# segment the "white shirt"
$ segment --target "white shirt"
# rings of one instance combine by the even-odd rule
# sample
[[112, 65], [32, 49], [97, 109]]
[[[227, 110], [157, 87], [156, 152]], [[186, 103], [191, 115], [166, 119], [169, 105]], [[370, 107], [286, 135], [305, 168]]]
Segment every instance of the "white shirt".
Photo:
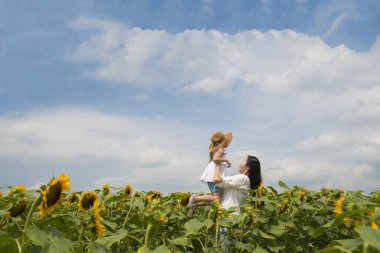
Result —
[[[200, 180], [202, 183], [213, 182], [214, 182], [214, 178], [215, 172], [216, 163], [214, 161], [210, 161], [201, 176]], [[220, 164], [220, 173], [221, 177], [226, 176], [227, 176], [227, 164], [223, 162], [223, 163]]]
[[248, 177], [246, 175], [242, 174], [237, 174], [239, 175], [230, 176], [226, 176], [222, 177], [223, 181], [219, 184], [216, 186], [223, 187], [223, 193], [222, 197], [221, 204], [223, 208], [228, 209], [231, 207], [236, 207], [242, 205], [245, 201], [248, 196], [248, 194], [250, 187], [250, 181]]

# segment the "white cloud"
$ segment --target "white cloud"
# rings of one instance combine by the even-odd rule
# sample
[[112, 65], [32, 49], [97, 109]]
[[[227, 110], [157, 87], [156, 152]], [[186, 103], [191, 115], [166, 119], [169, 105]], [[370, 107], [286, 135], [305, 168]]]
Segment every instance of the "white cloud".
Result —
[[304, 140], [298, 144], [299, 148], [305, 150], [310, 150], [338, 146], [346, 144], [348, 142], [348, 138], [343, 134], [338, 132], [327, 132], [329, 133], [324, 133], [319, 136], [316, 138], [309, 138], [305, 140]]
[[172, 35], [164, 30], [145, 30], [138, 28], [131, 28], [118, 23], [81, 17], [74, 24], [75, 29], [87, 29], [92, 28], [100, 30], [98, 34], [83, 42], [71, 58], [77, 61], [87, 61], [100, 63], [95, 71], [90, 72], [93, 78], [117, 82], [129, 85], [168, 88], [174, 87], [207, 92], [230, 88], [236, 85], [258, 86], [265, 90], [273, 92], [283, 92], [295, 89], [308, 90], [317, 90], [322, 89], [327, 91], [346, 90], [352, 87], [372, 87], [377, 85], [380, 77], [378, 54], [380, 50], [378, 46], [365, 53], [357, 53], [342, 45], [332, 49], [319, 38], [288, 30], [263, 32], [256, 30], [243, 31], [235, 34], [229, 34], [214, 30], [186, 30]]
[[346, 14], [345, 13], [341, 13], [333, 22], [329, 30], [327, 31], [326, 32], [323, 36], [324, 38], [327, 37], [334, 32], [341, 23], [345, 20], [346, 16]]
[[358, 146], [353, 152], [353, 156], [361, 161], [376, 162], [380, 163], [380, 145], [378, 144], [376, 144], [372, 143], [374, 144], [369, 144]]
[[[69, 174], [73, 183], [73, 190], [98, 187], [105, 183], [109, 183], [113, 186], [123, 186], [128, 182], [139, 190], [157, 189], [164, 192], [181, 191], [207, 191], [207, 187], [199, 182], [199, 177], [207, 162], [207, 149], [210, 134], [208, 130], [182, 122], [165, 118], [134, 117], [122, 115], [110, 114], [84, 108], [65, 107], [45, 110], [36, 110], [25, 114], [0, 117], [0, 165], [12, 159], [12, 164], [7, 168], [17, 168], [8, 171], [7, 177], [0, 179], [0, 185], [9, 185], [8, 176], [21, 175], [29, 177], [26, 185], [49, 181], [51, 176], [64, 172]], [[364, 139], [359, 135], [349, 142], [354, 142], [355, 151], [348, 152], [352, 146], [345, 147], [346, 139], [344, 133], [329, 132], [306, 142], [308, 148], [318, 148], [317, 152], [312, 152], [312, 158], [308, 157], [301, 151], [282, 158], [283, 153], [277, 154], [277, 150], [286, 149], [286, 145], [273, 148], [273, 143], [263, 146], [258, 145], [252, 138], [248, 129], [236, 128], [233, 144], [229, 149], [228, 156], [233, 161], [233, 167], [229, 174], [235, 174], [240, 161], [249, 154], [256, 155], [261, 161], [265, 185], [276, 185], [279, 179], [291, 184], [299, 184], [309, 188], [319, 188], [323, 186], [338, 187], [349, 189], [375, 189], [377, 185], [375, 164], [379, 162], [379, 146], [376, 142], [380, 137], [373, 134], [373, 141]], [[342, 155], [338, 151], [328, 157], [329, 149], [325, 148], [336, 140], [341, 140]], [[350, 153], [355, 161], [350, 162]], [[358, 145], [358, 138], [364, 145]], [[243, 147], [253, 147], [248, 149]]]
[[373, 173], [373, 169], [369, 164], [345, 165], [337, 161], [332, 162], [327, 160], [323, 161], [306, 161], [302, 159], [292, 158], [288, 158], [283, 160], [272, 162], [268, 164], [268, 168], [263, 173], [267, 178], [264, 177], [270, 185], [276, 185], [279, 180], [286, 178], [289, 185], [298, 184], [308, 188], [317, 190], [323, 187], [354, 189], [374, 190], [378, 188], [378, 178], [372, 177]]
[[[198, 140], [193, 136], [202, 136], [198, 128], [184, 125], [177, 121], [163, 118], [133, 117], [108, 114], [83, 108], [57, 108], [49, 110], [35, 111], [23, 115], [4, 117], [0, 118], [0, 162], [13, 158], [16, 165], [18, 159], [34, 168], [33, 164], [41, 164], [46, 167], [52, 164], [61, 167], [69, 164], [78, 170], [70, 169], [71, 177], [80, 181], [76, 186], [90, 185], [89, 180], [101, 182], [105, 178], [125, 178], [133, 184], [143, 188], [153, 187], [165, 189], [175, 186], [177, 190], [194, 188], [203, 189], [198, 178], [207, 161], [207, 155], [203, 155], [203, 149], [198, 145], [203, 142]], [[83, 177], [81, 170], [85, 170], [86, 167], [93, 167], [91, 176]], [[206, 147], [209, 139], [204, 139]], [[2, 185], [8, 183], [1, 181]], [[57, 173], [54, 168], [49, 168]], [[45, 178], [46, 182], [51, 178]], [[47, 176], [53, 175], [49, 172]]]

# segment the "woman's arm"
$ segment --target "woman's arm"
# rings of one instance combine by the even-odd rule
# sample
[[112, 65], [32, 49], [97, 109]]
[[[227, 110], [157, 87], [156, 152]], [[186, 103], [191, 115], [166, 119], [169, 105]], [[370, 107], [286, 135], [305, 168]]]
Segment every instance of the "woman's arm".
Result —
[[219, 187], [230, 188], [246, 190], [250, 189], [249, 188], [249, 178], [241, 174], [237, 174], [239, 175], [231, 176], [226, 176], [221, 179], [220, 183], [216, 182], [217, 183]]

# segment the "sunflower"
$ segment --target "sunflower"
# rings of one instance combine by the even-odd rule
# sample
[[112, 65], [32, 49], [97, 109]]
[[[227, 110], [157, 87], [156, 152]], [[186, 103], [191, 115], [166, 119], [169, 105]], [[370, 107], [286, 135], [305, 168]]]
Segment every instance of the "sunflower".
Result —
[[261, 182], [258, 188], [259, 197], [260, 196], [264, 195], [263, 194], [264, 186], [262, 182]]
[[26, 199], [22, 199], [17, 203], [12, 206], [9, 211], [10, 211], [10, 216], [12, 217], [16, 217], [22, 214], [25, 210], [27, 206], [28, 202]]
[[221, 204], [220, 204], [218, 200], [214, 201], [216, 202], [217, 208], [217, 218], [220, 218], [218, 219], [222, 218], [223, 214], [223, 208]]
[[344, 200], [345, 200], [345, 196], [341, 195], [343, 196], [340, 196], [338, 200], [335, 202], [334, 213], [338, 215], [342, 213], [343, 213], [342, 205]]
[[104, 234], [104, 225], [102, 224], [103, 218], [100, 216], [98, 206], [99, 208], [99, 202], [97, 199], [94, 201], [93, 208], [93, 214], [95, 221], [95, 227], [98, 239], [99, 239], [103, 238]]
[[184, 193], [181, 198], [180, 205], [184, 207], [185, 205], [186, 207], [189, 201], [189, 199], [191, 195], [190, 193]]
[[161, 195], [162, 194], [158, 191], [154, 191], [150, 193], [151, 194], [146, 195], [146, 199], [145, 203], [146, 205], [150, 203], [151, 201], [155, 203], [157, 203]]
[[76, 192], [74, 192], [70, 195], [69, 202], [70, 203], [74, 203], [78, 198], [78, 196]]
[[17, 185], [19, 186], [15, 186], [13, 187], [9, 190], [7, 195], [9, 196], [13, 196], [15, 194], [19, 193], [26, 192], [28, 191], [26, 187], [22, 185]]
[[374, 229], [378, 230], [379, 228], [378, 224], [374, 221], [372, 221], [371, 224], [371, 228]]
[[161, 193], [158, 191], [154, 191], [152, 195], [152, 201], [154, 202], [158, 202], [158, 200], [161, 196]]
[[126, 196], [128, 198], [132, 195], [133, 191], [133, 187], [129, 184], [128, 184], [124, 187], [123, 192]]
[[3, 198], [4, 196], [4, 195], [1, 191], [0, 193], [0, 198]]
[[166, 222], [168, 219], [168, 218], [165, 214], [161, 214], [159, 218], [159, 221], [162, 223]]
[[93, 206], [95, 201], [96, 201], [98, 197], [96, 192], [92, 191], [93, 192], [89, 192], [83, 193], [79, 201], [78, 206], [80, 210], [85, 211], [89, 209]]
[[351, 219], [347, 217], [343, 219], [343, 220], [346, 225], [349, 225], [351, 221]]
[[70, 179], [68, 175], [62, 173], [58, 178], [52, 180], [46, 188], [41, 194], [42, 198], [42, 201], [40, 207], [40, 214], [42, 218], [49, 216], [61, 202], [63, 202], [65, 198], [64, 197], [62, 193], [65, 192], [69, 192], [70, 190]]
[[109, 196], [111, 191], [110, 186], [109, 184], [105, 184], [102, 189], [102, 192], [103, 196], [107, 197]]
[[301, 191], [299, 195], [301, 202], [303, 200], [306, 194], [306, 192], [305, 191]]

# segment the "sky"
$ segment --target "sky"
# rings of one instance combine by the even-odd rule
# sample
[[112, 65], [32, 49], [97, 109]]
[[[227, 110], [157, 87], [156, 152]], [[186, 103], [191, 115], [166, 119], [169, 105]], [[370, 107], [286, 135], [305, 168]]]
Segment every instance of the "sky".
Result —
[[92, 190], [108, 183], [116, 188], [130, 183], [137, 190], [159, 190], [165, 193], [178, 191], [207, 192], [207, 187], [198, 180], [208, 162], [210, 138], [215, 131], [233, 131], [233, 138], [226, 155], [233, 162], [229, 174], [237, 174], [238, 165], [248, 154], [257, 156], [261, 163], [264, 185], [277, 187], [279, 180], [314, 190], [326, 187], [370, 191], [379, 190], [380, 172], [380, 39], [380, 0], [359, 1], [265, 0], [257, 1], [217, 0], [168, 0], [162, 1], [126, 0], [94, 1], [0, 0], [0, 186], [23, 185], [34, 189], [65, 172], [70, 176], [73, 190]]

